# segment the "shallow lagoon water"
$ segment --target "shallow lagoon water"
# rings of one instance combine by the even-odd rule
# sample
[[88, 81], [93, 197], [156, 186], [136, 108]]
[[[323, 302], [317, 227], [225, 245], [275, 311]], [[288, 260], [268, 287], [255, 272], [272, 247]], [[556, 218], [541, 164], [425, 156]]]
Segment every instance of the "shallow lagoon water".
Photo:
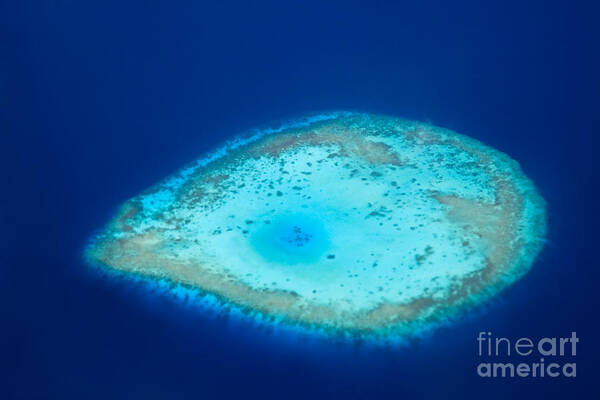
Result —
[[545, 240], [545, 205], [532, 183], [522, 173], [518, 164], [507, 156], [465, 136], [427, 124], [397, 118], [353, 112], [329, 112], [305, 117], [236, 141], [193, 164], [126, 203], [107, 229], [95, 238], [87, 252], [89, 259], [118, 270], [184, 285], [220, 298], [224, 303], [282, 321], [337, 333], [378, 337], [410, 335], [452, 317], [467, 308], [483, 302], [527, 273]]

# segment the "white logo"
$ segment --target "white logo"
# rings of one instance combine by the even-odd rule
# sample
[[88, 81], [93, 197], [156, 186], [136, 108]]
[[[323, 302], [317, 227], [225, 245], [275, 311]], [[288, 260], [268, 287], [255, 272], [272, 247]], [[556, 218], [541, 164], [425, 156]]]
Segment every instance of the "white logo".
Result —
[[[477, 337], [478, 347], [478, 357], [485, 359], [477, 365], [477, 372], [479, 376], [487, 378], [498, 377], [557, 377], [561, 376], [568, 377], [576, 377], [576, 367], [575, 358], [579, 339], [574, 331], [569, 337], [545, 337], [536, 341], [525, 336], [513, 341], [505, 337], [494, 337], [491, 332], [479, 332]], [[499, 358], [512, 360], [515, 356], [522, 362], [495, 362]], [[530, 359], [536, 359], [536, 362], [529, 362]]]

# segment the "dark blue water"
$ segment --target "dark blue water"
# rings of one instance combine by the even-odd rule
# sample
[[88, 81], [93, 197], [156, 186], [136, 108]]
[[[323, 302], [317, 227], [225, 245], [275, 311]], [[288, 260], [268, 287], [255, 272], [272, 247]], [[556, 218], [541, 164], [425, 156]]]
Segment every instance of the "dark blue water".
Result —
[[[347, 398], [458, 398], [561, 398], [600, 399], [598, 297], [598, 136], [600, 99], [598, 7], [591, 2], [423, 2], [407, 4], [387, 2], [276, 2], [268, 4], [124, 1], [65, 1], [41, 2], [6, 0], [0, 2], [0, 122], [2, 182], [0, 192], [0, 398], [32, 399]], [[329, 109], [355, 109], [425, 120], [475, 137], [517, 159], [549, 203], [549, 241], [531, 273], [484, 309], [402, 348], [373, 348], [367, 343], [344, 344], [290, 334], [226, 314], [199, 311], [139, 284], [96, 276], [82, 261], [81, 253], [90, 234], [108, 220], [119, 204], [243, 129], [288, 116]], [[480, 378], [476, 373], [477, 334], [481, 330], [512, 338], [566, 336], [575, 330], [579, 337], [577, 378]]]

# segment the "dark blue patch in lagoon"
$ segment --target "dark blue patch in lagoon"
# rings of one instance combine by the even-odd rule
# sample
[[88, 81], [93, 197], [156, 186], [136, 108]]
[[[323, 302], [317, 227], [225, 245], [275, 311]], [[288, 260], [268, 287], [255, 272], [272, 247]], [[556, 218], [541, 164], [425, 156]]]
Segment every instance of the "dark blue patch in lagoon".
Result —
[[326, 230], [322, 222], [313, 215], [298, 214], [270, 218], [271, 223], [262, 225], [251, 237], [252, 245], [263, 258], [268, 261], [285, 265], [308, 264], [318, 261], [325, 253], [329, 247], [330, 241]]

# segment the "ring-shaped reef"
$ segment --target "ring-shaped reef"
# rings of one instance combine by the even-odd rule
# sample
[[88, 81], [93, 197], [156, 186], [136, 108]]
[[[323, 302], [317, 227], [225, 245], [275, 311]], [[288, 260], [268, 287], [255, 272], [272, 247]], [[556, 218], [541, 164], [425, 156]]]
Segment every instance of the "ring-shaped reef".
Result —
[[530, 269], [546, 238], [546, 205], [516, 161], [474, 139], [429, 124], [392, 117], [354, 112], [332, 112], [312, 115], [274, 127], [253, 131], [195, 162], [136, 197], [127, 201], [109, 224], [91, 242], [85, 253], [89, 260], [110, 269], [185, 286], [217, 297], [223, 303], [270, 319], [320, 331], [365, 337], [386, 337], [409, 335], [483, 302], [523, 276]]

